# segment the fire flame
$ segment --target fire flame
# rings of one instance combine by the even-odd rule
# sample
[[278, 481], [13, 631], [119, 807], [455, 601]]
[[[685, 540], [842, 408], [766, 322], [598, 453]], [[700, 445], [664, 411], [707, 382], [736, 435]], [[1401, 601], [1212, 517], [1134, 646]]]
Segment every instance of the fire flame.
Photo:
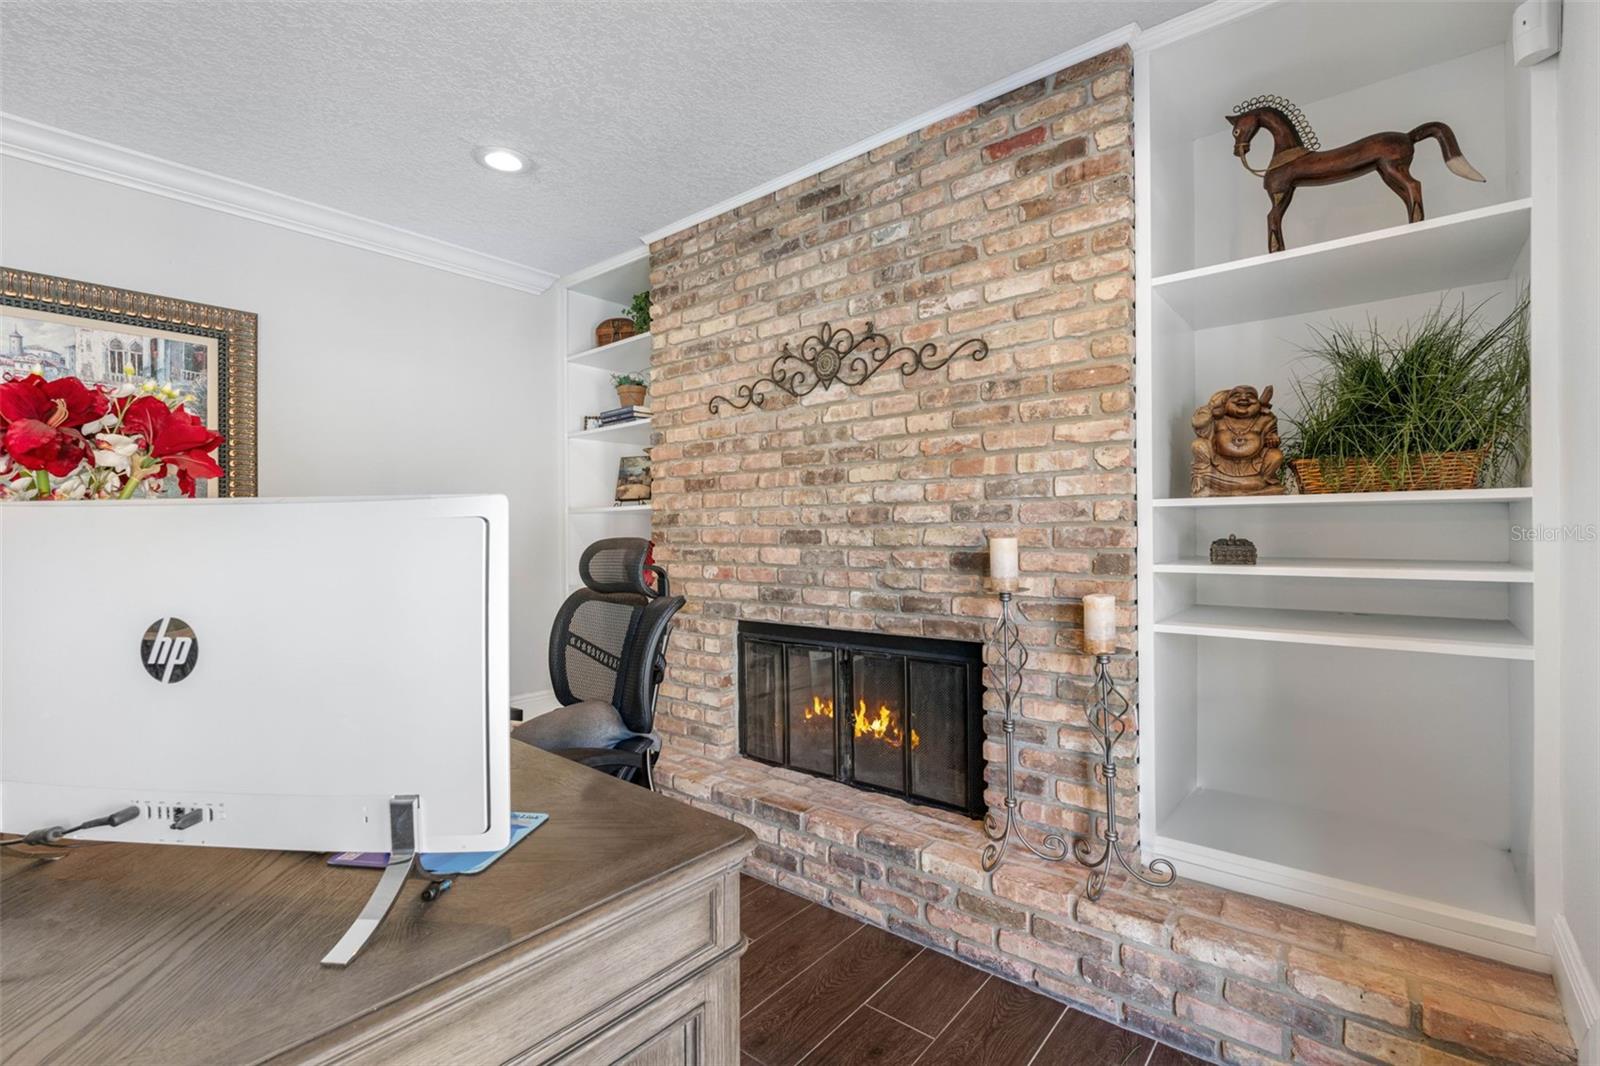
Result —
[[[900, 747], [903, 742], [903, 732], [894, 713], [885, 705], [880, 704], [875, 716], [868, 717], [866, 700], [862, 699], [858, 703], [854, 718], [854, 726], [853, 731], [856, 738], [867, 736], [880, 740], [892, 747]], [[911, 740], [913, 750], [920, 746], [920, 736], [913, 728]]]
[[[881, 741], [892, 747], [900, 747], [903, 742], [903, 732], [893, 711], [881, 703], [875, 716], [868, 717], [866, 701], [861, 699], [855, 712], [853, 733], [855, 738], [868, 737]], [[810, 721], [826, 719], [831, 720], [834, 716], [834, 700], [813, 695], [810, 706], [803, 708], [803, 720]], [[911, 735], [912, 749], [920, 747], [920, 736], [914, 728]]]

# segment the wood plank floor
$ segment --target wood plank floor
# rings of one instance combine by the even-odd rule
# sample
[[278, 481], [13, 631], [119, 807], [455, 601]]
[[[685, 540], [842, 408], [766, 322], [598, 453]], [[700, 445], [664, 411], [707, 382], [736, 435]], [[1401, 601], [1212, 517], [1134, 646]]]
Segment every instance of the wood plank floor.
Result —
[[751, 945], [741, 964], [743, 1066], [1127, 1066], [1190, 1066], [1201, 1061], [938, 953], [748, 877], [742, 877], [742, 927]]

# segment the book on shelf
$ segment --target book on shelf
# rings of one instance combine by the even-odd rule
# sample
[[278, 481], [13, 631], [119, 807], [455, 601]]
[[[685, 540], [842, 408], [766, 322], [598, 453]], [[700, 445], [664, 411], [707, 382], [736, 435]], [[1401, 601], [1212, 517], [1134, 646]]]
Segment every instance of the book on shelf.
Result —
[[643, 420], [650, 418], [651, 412], [646, 408], [635, 407], [622, 409], [597, 415], [586, 415], [583, 419], [583, 430], [587, 430], [622, 425]]

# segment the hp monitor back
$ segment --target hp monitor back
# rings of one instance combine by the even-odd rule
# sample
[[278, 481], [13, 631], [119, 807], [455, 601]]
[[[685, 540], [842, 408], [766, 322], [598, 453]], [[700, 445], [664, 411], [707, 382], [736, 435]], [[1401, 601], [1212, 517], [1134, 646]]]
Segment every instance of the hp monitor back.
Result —
[[134, 804], [142, 816], [126, 824], [77, 834], [90, 839], [320, 851], [389, 849], [389, 798], [418, 795], [416, 847], [429, 851], [491, 851], [507, 844], [509, 820], [506, 500], [486, 497], [16, 503], [0, 505], [0, 830], [22, 833], [49, 825], [71, 826]]

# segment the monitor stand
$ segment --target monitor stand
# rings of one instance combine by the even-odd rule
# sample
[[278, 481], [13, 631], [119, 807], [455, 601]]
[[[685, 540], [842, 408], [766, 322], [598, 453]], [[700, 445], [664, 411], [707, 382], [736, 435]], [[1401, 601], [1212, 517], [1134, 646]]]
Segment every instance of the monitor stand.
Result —
[[419, 806], [419, 797], [415, 795], [393, 796], [389, 803], [390, 848], [388, 864], [361, 913], [334, 947], [320, 962], [324, 966], [343, 967], [349, 964], [363, 948], [392, 907], [410, 874], [416, 856], [415, 839], [416, 816]]

